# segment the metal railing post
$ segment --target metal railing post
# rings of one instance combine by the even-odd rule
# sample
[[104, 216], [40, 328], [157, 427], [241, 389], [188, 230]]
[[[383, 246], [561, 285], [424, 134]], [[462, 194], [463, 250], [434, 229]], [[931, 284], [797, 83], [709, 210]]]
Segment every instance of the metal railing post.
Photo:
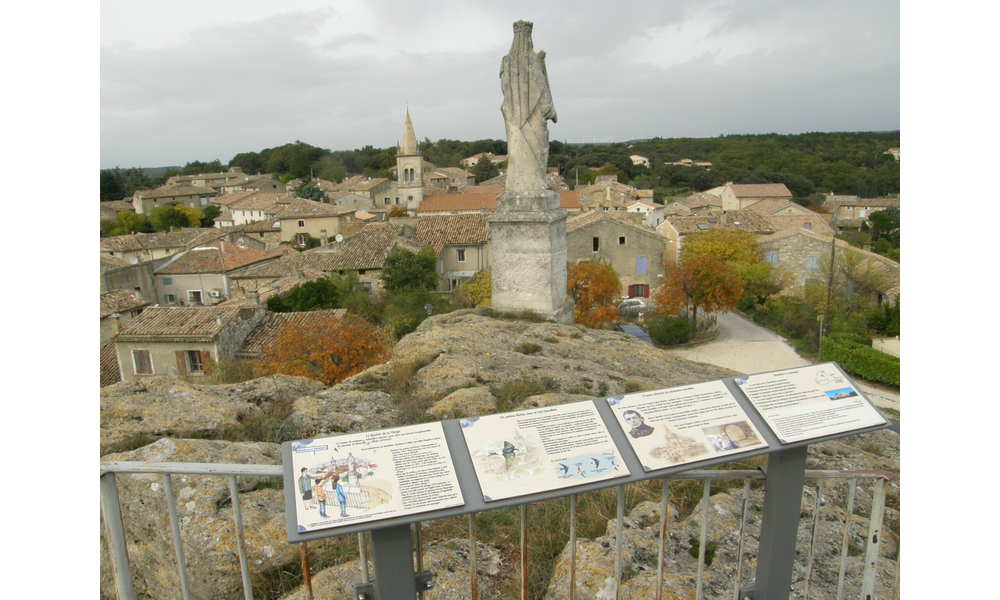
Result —
[[884, 513], [886, 494], [886, 479], [880, 478], [875, 480], [865, 559], [865, 565], [862, 580], [862, 598], [872, 598], [874, 593], [877, 565]]
[[169, 474], [161, 474], [161, 479], [167, 503], [169, 519], [170, 519], [171, 531], [175, 552], [175, 558], [177, 563], [182, 596], [183, 600], [190, 600], [191, 597], [188, 584], [187, 569], [176, 506], [176, 501], [172, 485], [172, 481]]
[[134, 600], [134, 593], [132, 587], [132, 579], [129, 566], [120, 508], [115, 473], [105, 473], [100, 476], [100, 492], [102, 513], [107, 534], [107, 539], [111, 561], [111, 566], [117, 594], [119, 600]]
[[796, 541], [805, 474], [807, 446], [770, 453], [766, 469], [765, 494], [761, 525], [758, 559], [752, 597], [756, 600], [780, 600], [789, 598], [792, 580]]

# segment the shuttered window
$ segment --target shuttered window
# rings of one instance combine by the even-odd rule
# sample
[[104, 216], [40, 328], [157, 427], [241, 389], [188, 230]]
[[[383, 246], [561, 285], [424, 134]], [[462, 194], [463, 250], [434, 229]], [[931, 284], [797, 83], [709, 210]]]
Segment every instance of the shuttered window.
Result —
[[133, 350], [132, 353], [135, 374], [153, 374], [152, 365], [149, 350]]

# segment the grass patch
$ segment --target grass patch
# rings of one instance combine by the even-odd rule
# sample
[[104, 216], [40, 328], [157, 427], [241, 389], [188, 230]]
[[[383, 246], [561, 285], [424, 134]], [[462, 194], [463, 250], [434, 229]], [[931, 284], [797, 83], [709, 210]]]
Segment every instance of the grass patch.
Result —
[[[706, 545], [705, 550], [704, 563], [706, 567], [711, 565], [718, 547], [716, 543], [709, 541]], [[689, 553], [693, 558], [698, 559], [700, 552], [700, 540], [697, 538], [690, 538], [689, 540], [690, 546]]]
[[558, 390], [558, 384], [550, 378], [545, 378], [538, 380], [519, 380], [509, 381], [502, 384], [490, 386], [490, 390], [497, 399], [497, 412], [507, 412], [514, 409], [529, 397]]
[[521, 353], [525, 355], [533, 355], [542, 352], [542, 347], [535, 343], [530, 341], [525, 341], [518, 344], [515, 348], [516, 351]]
[[885, 408], [879, 407], [880, 411], [890, 418], [896, 420], [900, 420], [900, 413], [898, 410], [891, 408]]

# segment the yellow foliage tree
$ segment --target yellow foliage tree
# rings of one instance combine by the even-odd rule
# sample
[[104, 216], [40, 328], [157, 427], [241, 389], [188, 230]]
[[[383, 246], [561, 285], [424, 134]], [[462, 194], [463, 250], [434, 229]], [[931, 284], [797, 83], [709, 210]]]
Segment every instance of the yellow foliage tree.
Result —
[[474, 307], [490, 306], [491, 302], [492, 283], [491, 278], [491, 267], [474, 274], [475, 276], [458, 287], [458, 295], [465, 303]]
[[596, 328], [604, 324], [618, 320], [617, 304], [621, 297], [622, 287], [617, 275], [609, 264], [595, 260], [579, 263], [567, 263], [567, 293], [575, 300], [574, 321]]
[[707, 231], [695, 233], [685, 237], [681, 253], [683, 258], [689, 256], [710, 254], [727, 263], [735, 262], [753, 264], [762, 261], [762, 253], [758, 242], [753, 234], [744, 230], [711, 229]]
[[388, 359], [389, 351], [383, 341], [385, 337], [378, 329], [355, 315], [347, 314], [343, 317], [332, 316], [324, 319], [312, 319], [289, 323], [282, 330], [273, 344], [265, 350], [263, 359], [257, 364], [257, 375], [282, 374], [309, 377], [330, 386], [365, 369]]

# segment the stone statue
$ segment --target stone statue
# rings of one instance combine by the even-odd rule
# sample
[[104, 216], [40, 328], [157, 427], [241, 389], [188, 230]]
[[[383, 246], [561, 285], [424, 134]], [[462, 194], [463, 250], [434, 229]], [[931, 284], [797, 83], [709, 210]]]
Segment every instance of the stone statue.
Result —
[[506, 174], [506, 191], [517, 193], [552, 189], [545, 179], [547, 168], [549, 139], [547, 125], [547, 120], [557, 121], [546, 72], [544, 51], [534, 53], [531, 35], [533, 24], [525, 21], [519, 21], [513, 24], [514, 38], [510, 52], [503, 58], [500, 76], [504, 99], [501, 109], [505, 121], [508, 144], [508, 170]]

